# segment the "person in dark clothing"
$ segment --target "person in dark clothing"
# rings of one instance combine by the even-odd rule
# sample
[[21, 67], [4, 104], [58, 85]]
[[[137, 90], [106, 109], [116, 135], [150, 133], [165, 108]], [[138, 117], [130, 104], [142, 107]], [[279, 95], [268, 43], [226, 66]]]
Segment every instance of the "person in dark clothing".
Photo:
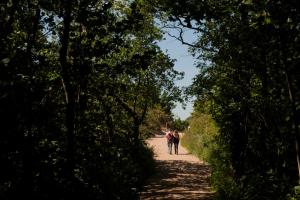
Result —
[[178, 156], [178, 147], [180, 139], [180, 137], [178, 133], [178, 131], [175, 131], [174, 135], [173, 136], [174, 150], [176, 155], [177, 154]]

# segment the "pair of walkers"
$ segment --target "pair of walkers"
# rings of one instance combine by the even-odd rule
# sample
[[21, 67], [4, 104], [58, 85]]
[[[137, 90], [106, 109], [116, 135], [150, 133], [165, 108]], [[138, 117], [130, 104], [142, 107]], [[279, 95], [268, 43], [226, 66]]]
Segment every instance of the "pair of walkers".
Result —
[[172, 154], [172, 147], [174, 143], [174, 153], [178, 155], [178, 147], [180, 138], [178, 132], [179, 131], [171, 132], [173, 131], [168, 131], [166, 134], [168, 149], [169, 154]]

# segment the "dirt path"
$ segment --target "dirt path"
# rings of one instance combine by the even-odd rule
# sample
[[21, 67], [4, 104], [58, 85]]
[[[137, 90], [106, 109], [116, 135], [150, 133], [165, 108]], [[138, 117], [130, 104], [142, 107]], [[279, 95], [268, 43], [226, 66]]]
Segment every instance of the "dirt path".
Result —
[[210, 188], [208, 179], [210, 174], [208, 166], [204, 163], [200, 161], [194, 156], [188, 153], [186, 149], [179, 145], [179, 155], [169, 155], [167, 151], [167, 146], [165, 137], [157, 135], [156, 137], [152, 138], [148, 141], [150, 146], [154, 148], [156, 162], [157, 172], [154, 177], [151, 178], [144, 188], [144, 192], [141, 192], [140, 199], [143, 200], [149, 200], [153, 199], [158, 200], [166, 199], [171, 200], [185, 199], [192, 200], [211, 200], [213, 195]]

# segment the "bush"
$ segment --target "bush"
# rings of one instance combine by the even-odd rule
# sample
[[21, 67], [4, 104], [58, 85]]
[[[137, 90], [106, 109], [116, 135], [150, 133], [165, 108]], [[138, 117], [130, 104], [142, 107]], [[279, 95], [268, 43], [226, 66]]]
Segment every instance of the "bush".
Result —
[[233, 178], [232, 174], [233, 174], [231, 166], [229, 160], [229, 155], [225, 149], [227, 148], [218, 141], [218, 129], [215, 122], [210, 114], [203, 113], [199, 112], [194, 112], [189, 122], [190, 128], [185, 130], [185, 133], [181, 141], [182, 145], [186, 147], [189, 151], [201, 159], [209, 163], [212, 169], [211, 182], [213, 188], [216, 192], [216, 199], [221, 199], [240, 200], [240, 193], [239, 188]]
[[210, 151], [216, 148], [216, 145], [215, 138], [217, 135], [217, 128], [214, 121], [213, 120], [210, 115], [201, 113], [202, 114], [194, 114], [190, 121], [190, 128], [186, 130], [185, 129], [185, 134], [182, 139], [181, 141], [183, 146], [184, 146], [191, 152], [196, 155], [200, 158], [206, 161], [208, 161], [208, 160], [210, 156]]

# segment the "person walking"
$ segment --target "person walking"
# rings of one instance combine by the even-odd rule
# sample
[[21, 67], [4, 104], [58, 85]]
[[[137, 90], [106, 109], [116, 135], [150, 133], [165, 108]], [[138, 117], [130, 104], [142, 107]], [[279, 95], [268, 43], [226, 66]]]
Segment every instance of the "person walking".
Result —
[[169, 154], [172, 154], [172, 146], [174, 137], [171, 131], [168, 131], [166, 135], [167, 140], [168, 150]]
[[180, 139], [180, 137], [178, 133], [178, 131], [175, 131], [174, 135], [173, 136], [174, 150], [176, 155], [178, 155], [178, 147]]

